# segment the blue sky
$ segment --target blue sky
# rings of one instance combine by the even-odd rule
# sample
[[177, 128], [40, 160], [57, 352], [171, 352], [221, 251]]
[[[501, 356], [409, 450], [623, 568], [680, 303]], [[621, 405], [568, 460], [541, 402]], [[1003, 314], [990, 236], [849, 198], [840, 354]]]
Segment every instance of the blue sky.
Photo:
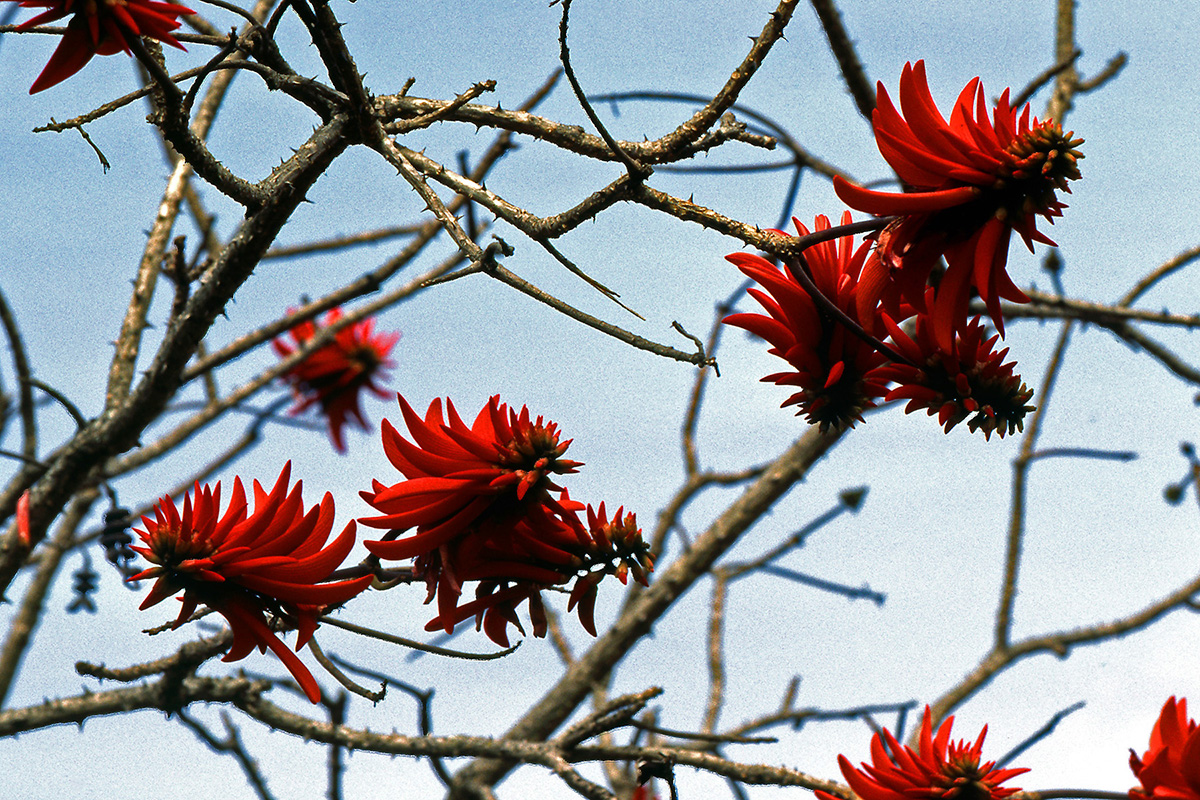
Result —
[[[891, 409], [852, 433], [740, 543], [730, 558], [751, 557], [833, 505], [842, 488], [870, 486], [864, 509], [827, 527], [787, 563], [795, 569], [887, 593], [885, 606], [849, 601], [762, 576], [738, 585], [729, 620], [729, 724], [773, 710], [790, 676], [803, 675], [798, 704], [828, 707], [936, 698], [977, 663], [990, 641], [1017, 440], [990, 441]], [[3, 37], [0, 89], [9, 98], [0, 128], [0, 283], [23, 328], [37, 377], [63, 390], [90, 416], [100, 410], [111, 346], [168, 167], [137, 103], [87, 128], [113, 166], [106, 175], [77, 133], [29, 133], [37, 125], [74, 116], [136, 86], [127, 58], [103, 57], [60, 86], [31, 98], [25, 93], [55, 44], [45, 36]], [[1035, 467], [1015, 632], [1028, 635], [1120, 617], [1196, 574], [1196, 499], [1169, 508], [1160, 493], [1184, 471], [1177, 444], [1197, 438], [1196, 390], [1094, 326], [1078, 330], [1045, 424], [1044, 445], [1136, 450], [1132, 463], [1049, 461]], [[681, 478], [678, 429], [693, 369], [637, 352], [562, 318], [481, 275], [446, 285], [381, 315], [379, 327], [403, 331], [392, 385], [418, 407], [445, 395], [471, 415], [493, 394], [558, 422], [585, 468], [569, 484], [575, 497], [631, 507], [647, 527]], [[1077, 28], [1082, 74], [1092, 76], [1119, 50], [1130, 56], [1120, 79], [1080, 100], [1065, 125], [1086, 139], [1083, 173], [1063, 219], [1048, 232], [1061, 246], [1068, 295], [1110, 303], [1153, 267], [1197, 243], [1197, 15], [1189, 3], [1162, 0], [1138, 4], [1080, 3]], [[1127, 748], [1143, 749], [1158, 708], [1172, 692], [1199, 698], [1196, 620], [1178, 613], [1151, 630], [1059, 661], [1042, 655], [1010, 670], [958, 713], [962, 737], [990, 722], [988, 753], [999, 756], [1058, 710], [1082, 699], [1089, 704], [1019, 762], [1035, 770], [1016, 783], [1029, 788], [1128, 789]], [[722, 257], [740, 243], [634, 206], [619, 206], [558, 242], [561, 250], [647, 318], [635, 320], [568, 275], [535, 245], [502, 223], [495, 230], [517, 249], [505, 266], [573, 304], [653, 339], [685, 348], [671, 321], [700, 336], [741, 276]], [[386, 95], [414, 76], [413, 94], [449, 98], [481, 79], [499, 82], [485, 101], [516, 107], [557, 65], [558, 7], [518, 0], [484, 4], [408, 3], [400, 14], [377, 3], [334, 4], [372, 91]], [[904, 62], [925, 58], [934, 97], [945, 110], [969, 78], [980, 75], [990, 97], [1021, 85], [1053, 61], [1053, 3], [935, 2], [908, 4], [844, 0], [841, 11], [869, 75], [894, 91]], [[573, 64], [588, 91], [716, 91], [739, 60], [773, 4], [613, 1], [572, 7]], [[127, 785], [149, 795], [250, 797], [236, 765], [201, 751], [190, 733], [155, 713], [26, 735], [4, 743], [7, 785], [20, 796], [100, 797]], [[812, 11], [803, 6], [741, 101], [781, 122], [810, 151], [867, 181], [890, 174], [841, 83]], [[536, 640], [497, 664], [417, 660], [323, 630], [324, 646], [438, 691], [434, 731], [500, 733], [558, 672], [552, 649]], [[63, 573], [11, 701], [14, 706], [79, 691], [76, 658], [117, 665], [161, 655], [191, 634], [151, 639], [138, 632], [168, 615], [136, 612], [136, 598], [104, 573], [99, 617], [68, 617], [69, 576]], [[762, 345], [730, 330], [701, 420], [699, 446], [704, 465], [727, 470], [772, 457], [802, 432], [803, 422], [778, 407], [787, 391], [757, 380], [780, 367]], [[279, 238], [291, 243], [412, 221], [421, 203], [389, 166], [363, 148], [337, 162]], [[273, 479], [288, 457], [314, 503], [326, 489], [337, 497], [339, 524], [367, 512], [356, 492], [395, 475], [372, 434], [349, 433], [350, 456], [334, 456], [323, 432], [278, 427], [225, 477]], [[691, 592], [617, 673], [617, 690], [663, 685], [662, 725], [695, 728], [703, 712], [705, 584]], [[211, 334], [220, 343], [380, 264], [394, 251], [380, 244], [318, 258], [264, 263]], [[238, 174], [259, 178], [306, 137], [315, 118], [247, 77], [240, 78], [215, 128], [212, 149]], [[520, 137], [487, 186], [538, 214], [559, 212], [619, 175], [617, 167], [586, 163]], [[787, 186], [784, 173], [730, 178], [658, 173], [651, 185], [753, 223], [773, 225]], [[869, 734], [859, 723], [780, 731], [781, 744], [728, 753], [837, 778], [836, 753], [865, 759]], [[244, 731], [279, 797], [323, 797], [323, 754], [248, 723]], [[347, 796], [433, 796], [438, 788], [425, 765], [361, 755], [351, 760]], [[193, 448], [118, 486], [127, 502], [147, 501], [180, 480], [242, 429], [240, 420], [199, 436]], [[356, 603], [354, 618], [413, 636], [430, 616], [416, 587]], [[684, 119], [684, 107], [633, 103], [598, 110], [618, 139], [655, 138]], [[1037, 392], [1058, 324], [1015, 322], [1005, 340]], [[461, 148], [480, 154], [490, 136], [445, 123], [409, 141], [447, 164]], [[1200, 278], [1186, 270], [1148, 294], [1141, 306], [1195, 314]], [[803, 220], [843, 210], [827, 182], [809, 173], [791, 213]], [[350, 724], [413, 730], [412, 705], [398, 695], [376, 709], [355, 709]], [[287, 56], [301, 73], [317, 73], [315, 54], [292, 23], [282, 33]], [[1015, 281], [1047, 287], [1039, 259], [1016, 245], [1009, 260]], [[264, 348], [229, 366], [218, 379], [229, 388], [274, 361]], [[539, 112], [586, 127], [584, 114], [562, 85]], [[736, 495], [724, 492], [697, 502], [684, 521], [693, 535]], [[534, 768], [512, 777], [507, 792], [567, 790]], [[701, 162], [731, 165], [775, 157], [732, 143]], [[1195, 363], [1200, 348], [1181, 331], [1150, 331]], [[681, 770], [683, 797], [722, 790], [718, 781]], [[70, 433], [70, 419], [48, 410], [43, 422], [47, 447]], [[224, 234], [233, 230], [239, 211], [204, 187]], [[172, 70], [200, 63], [205, 48], [167, 54]], [[368, 417], [398, 419], [395, 403], [369, 400]], [[236, 666], [279, 673], [272, 659], [259, 656]], [[450, 251], [443, 241], [416, 268], [428, 268]], [[620, 598], [611, 591], [597, 615], [605, 620]]]

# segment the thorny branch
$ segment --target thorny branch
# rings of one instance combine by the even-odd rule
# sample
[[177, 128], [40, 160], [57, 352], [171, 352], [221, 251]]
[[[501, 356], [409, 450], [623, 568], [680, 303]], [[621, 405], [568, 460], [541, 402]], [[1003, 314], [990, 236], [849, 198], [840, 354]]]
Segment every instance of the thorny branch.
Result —
[[175, 710], [197, 703], [234, 703], [243, 713], [275, 729], [311, 740], [362, 752], [448, 758], [471, 756], [510, 759], [546, 767], [570, 783], [580, 780], [567, 765], [595, 761], [619, 760], [632, 762], [647, 754], [696, 767], [751, 784], [787, 785], [829, 789], [836, 785], [788, 768], [740, 763], [707, 753], [684, 749], [662, 748], [575, 746], [553, 742], [532, 742], [465, 736], [412, 736], [400, 734], [382, 734], [312, 719], [288, 711], [264, 698], [269, 683], [241, 678], [202, 678], [190, 675], [173, 684], [166, 675], [156, 681], [131, 687], [93, 692], [23, 708], [0, 711], [0, 736], [10, 736], [19, 732], [54, 725], [83, 722], [92, 717], [141, 709]]

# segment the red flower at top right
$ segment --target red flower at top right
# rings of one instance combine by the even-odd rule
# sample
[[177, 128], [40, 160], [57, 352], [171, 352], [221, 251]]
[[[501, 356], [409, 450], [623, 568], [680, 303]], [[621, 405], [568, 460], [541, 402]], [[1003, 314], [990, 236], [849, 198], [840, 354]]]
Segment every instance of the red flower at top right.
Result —
[[[880, 216], [900, 215], [878, 235], [878, 261], [871, 259], [860, 279], [859, 303], [868, 306], [882, 298], [886, 306], [901, 299], [931, 314], [935, 338], [948, 351], [955, 331], [966, 329], [971, 289], [977, 291], [994, 323], [1003, 335], [1000, 299], [1028, 303], [1028, 297], [1015, 285], [1005, 270], [1011, 233], [1015, 230], [1032, 252], [1033, 241], [1055, 244], [1035, 227], [1038, 215], [1052, 223], [1066, 205], [1058, 200], [1056, 190], [1070, 191], [1068, 181], [1078, 179], [1079, 140], [1052, 120], [1031, 120], [1029, 104], [1019, 114], [1010, 106], [1007, 88], [989, 116], [980, 78], [972, 79], [959, 95], [948, 124], [932, 101], [922, 60], [905, 66], [900, 82], [901, 115], [880, 82], [873, 122], [879, 151], [910, 191], [898, 194], [868, 190], [836, 177], [833, 184], [839, 197], [852, 208]], [[931, 272], [942, 255], [949, 265], [938, 285], [932, 308], [925, 309], [925, 288]]]

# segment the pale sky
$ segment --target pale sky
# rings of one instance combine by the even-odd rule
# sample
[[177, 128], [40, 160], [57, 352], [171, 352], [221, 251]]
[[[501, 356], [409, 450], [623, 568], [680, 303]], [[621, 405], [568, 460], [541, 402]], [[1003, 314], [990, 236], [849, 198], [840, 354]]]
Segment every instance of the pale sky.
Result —
[[[830, 708], [936, 698], [973, 667], [989, 646], [1007, 526], [1010, 466], [1020, 440], [991, 441], [894, 410], [869, 417], [743, 539], [729, 558], [752, 558], [833, 505], [843, 488], [871, 487], [861, 512], [841, 517], [785, 562], [789, 568], [887, 594], [887, 603], [852, 602], [764, 575], [737, 584], [728, 618], [729, 698], [721, 720], [728, 725], [775, 710], [790, 677], [802, 675], [797, 705]], [[88, 416], [100, 411], [111, 346], [168, 167], [137, 103], [87, 127], [113, 166], [106, 175], [76, 132], [31, 134], [32, 127], [81, 113], [136, 87], [128, 58], [100, 57], [64, 84], [30, 98], [25, 92], [56, 44], [49, 37], [5, 35], [0, 52], [0, 204], [0, 283], [22, 326], [36, 377], [66, 392]], [[1102, 330], [1078, 329], [1044, 426], [1043, 446], [1136, 450], [1131, 464], [1054, 459], [1035, 466], [1015, 630], [1020, 637], [1104, 621], [1133, 611], [1194, 576], [1200, 523], [1194, 493], [1178, 508], [1164, 505], [1161, 489], [1185, 472], [1179, 441], [1200, 439], [1195, 389]], [[647, 529], [681, 478], [678, 431], [694, 368], [629, 349], [478, 275], [443, 287], [380, 315], [379, 328], [402, 331], [391, 385], [419, 408], [444, 395], [471, 417], [491, 394], [557, 421], [583, 469], [568, 482], [573, 497], [632, 508]], [[1197, 15], [1191, 2], [1160, 0], [1135, 4], [1080, 2], [1077, 32], [1085, 78], [1122, 50], [1130, 62], [1116, 82], [1080, 99], [1065, 124], [1085, 139], [1083, 170], [1062, 221], [1047, 231], [1061, 246], [1067, 295], [1111, 303], [1157, 265], [1197, 243]], [[1013, 782], [1025, 788], [1128, 789], [1128, 747], [1144, 750], [1158, 709], [1172, 692], [1200, 700], [1198, 621], [1178, 613], [1148, 631], [1059, 660], [1040, 655], [1011, 669], [957, 712], [964, 739], [991, 725], [985, 756], [997, 758], [1066, 705], [1089, 703], [1016, 763], [1034, 770]], [[517, 249], [505, 266], [565, 300], [649, 338], [687, 349], [670, 322], [703, 337], [714, 309], [742, 277], [723, 257], [740, 243], [627, 204], [562, 238], [559, 248], [646, 318], [640, 323], [567, 274], [533, 243], [502, 223], [495, 230]], [[481, 79], [499, 83], [482, 101], [515, 108], [556, 68], [559, 8], [528, 0], [487, 3], [418, 2], [386, 15], [382, 3], [333, 4], [374, 93], [393, 93], [414, 76], [413, 94], [448, 99]], [[1020, 87], [1053, 61], [1052, 3], [963, 0], [909, 4], [845, 0], [839, 5], [869, 76], [895, 91], [904, 62], [924, 58], [934, 98], [945, 112], [970, 77], [981, 76], [989, 97]], [[154, 712], [27, 734], [0, 744], [6, 789], [15, 797], [252, 797], [234, 761], [208, 754], [186, 729]], [[572, 7], [572, 62], [587, 91], [716, 92], [761, 27], [772, 2], [608, 2]], [[741, 102], [779, 121], [812, 153], [867, 181], [890, 176], [838, 76], [813, 12], [803, 4]], [[534, 639], [502, 662], [466, 664], [375, 646], [323, 628], [323, 647], [420, 686], [437, 686], [434, 732], [500, 734], [559, 674], [552, 647]], [[195, 634], [189, 630], [151, 639], [139, 631], [168, 619], [167, 604], [146, 613], [103, 567], [99, 616], [65, 616], [74, 561], [64, 569], [9, 703], [16, 707], [98, 686], [73, 672], [76, 659], [119, 666], [164, 655]], [[783, 367], [762, 344], [727, 330], [699, 427], [703, 465], [728, 470], [776, 456], [805, 426], [780, 405], [789, 392], [758, 379]], [[379, 448], [378, 420], [400, 421], [396, 403], [367, 399], [373, 433], [348, 432], [349, 456], [335, 456], [324, 432], [271, 426], [264, 444], [221, 477], [272, 480], [289, 457], [311, 503], [332, 490], [340, 524], [368, 512], [357, 491], [399, 479]], [[363, 148], [337, 162], [279, 238], [292, 243], [412, 221], [421, 203], [389, 165]], [[660, 725], [696, 729], [706, 703], [704, 638], [708, 582], [684, 598], [616, 674], [616, 691], [662, 686]], [[316, 258], [264, 263], [211, 334], [219, 343], [376, 266], [395, 252], [388, 243]], [[218, 119], [211, 149], [237, 173], [258, 179], [309, 134], [314, 118], [244, 75]], [[487, 186], [542, 216], [564, 210], [621, 173], [520, 138]], [[870, 732], [859, 722], [778, 729], [779, 745], [728, 748], [727, 755], [840, 779], [835, 755], [866, 759]], [[765, 228], [778, 218], [788, 176], [780, 172], [729, 177], [656, 173], [650, 184]], [[279, 798], [324, 797], [325, 753], [234, 716]], [[438, 796], [428, 765], [361, 754], [349, 760], [346, 797]], [[165, 491], [242, 431], [241, 418], [199, 437], [191, 450], [118, 485], [125, 503], [141, 503]], [[356, 601], [346, 617], [415, 637], [432, 614], [417, 586]], [[626, 104], [598, 109], [617, 138], [659, 137], [687, 115], [680, 105]], [[1006, 341], [1036, 399], [1058, 324], [1015, 321]], [[451, 166], [459, 149], [481, 154], [490, 136], [446, 123], [410, 141]], [[1140, 307], [1195, 314], [1200, 280], [1192, 267], [1152, 290]], [[413, 702], [397, 692], [374, 710], [359, 700], [349, 724], [415, 732]], [[808, 172], [792, 212], [803, 221], [843, 211], [827, 182]], [[570, 792], [539, 768], [524, 768], [501, 787], [500, 797]], [[1036, 257], [1014, 243], [1008, 268], [1019, 285], [1049, 286]], [[293, 22], [282, 35], [286, 55], [301, 74], [316, 74], [318, 63]], [[695, 503], [684, 523], [696, 535], [737, 494], [720, 491]], [[586, 119], [564, 83], [538, 113], [586, 127]], [[265, 348], [228, 367], [217, 379], [228, 389], [274, 360]], [[735, 142], [698, 162], [739, 165], [778, 158]], [[723, 781], [680, 769], [681, 797], [721, 796]], [[210, 662], [206, 674], [238, 669], [283, 674], [277, 660], [257, 654], [233, 666]], [[1182, 332], [1146, 329], [1194, 365], [1200, 348]], [[49, 409], [42, 416], [46, 450], [71, 431], [70, 419]], [[202, 186], [227, 235], [240, 214]], [[172, 71], [198, 64], [208, 52], [167, 52]], [[620, 599], [611, 586], [596, 610], [603, 627]], [[488, 650], [485, 637], [467, 631], [455, 644]], [[440, 242], [416, 268], [428, 268], [450, 251]], [[578, 651], [589, 639], [572, 620], [568, 634]], [[0, 371], [9, 390], [13, 380], [6, 347]], [[194, 712], [219, 727], [216, 707]], [[803, 791], [752, 789], [755, 798]], [[214, 9], [219, 28], [235, 21]], [[165, 320], [168, 295], [154, 309]]]

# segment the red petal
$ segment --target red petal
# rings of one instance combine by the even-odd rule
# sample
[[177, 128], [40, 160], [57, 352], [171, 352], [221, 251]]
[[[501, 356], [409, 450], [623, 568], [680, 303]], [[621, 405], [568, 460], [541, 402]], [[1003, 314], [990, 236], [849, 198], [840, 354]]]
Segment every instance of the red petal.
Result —
[[67, 31], [63, 36], [61, 41], [44, 68], [29, 90], [30, 94], [38, 93], [59, 83], [75, 74], [85, 66], [97, 52], [85, 29], [77, 25], [68, 25]]

